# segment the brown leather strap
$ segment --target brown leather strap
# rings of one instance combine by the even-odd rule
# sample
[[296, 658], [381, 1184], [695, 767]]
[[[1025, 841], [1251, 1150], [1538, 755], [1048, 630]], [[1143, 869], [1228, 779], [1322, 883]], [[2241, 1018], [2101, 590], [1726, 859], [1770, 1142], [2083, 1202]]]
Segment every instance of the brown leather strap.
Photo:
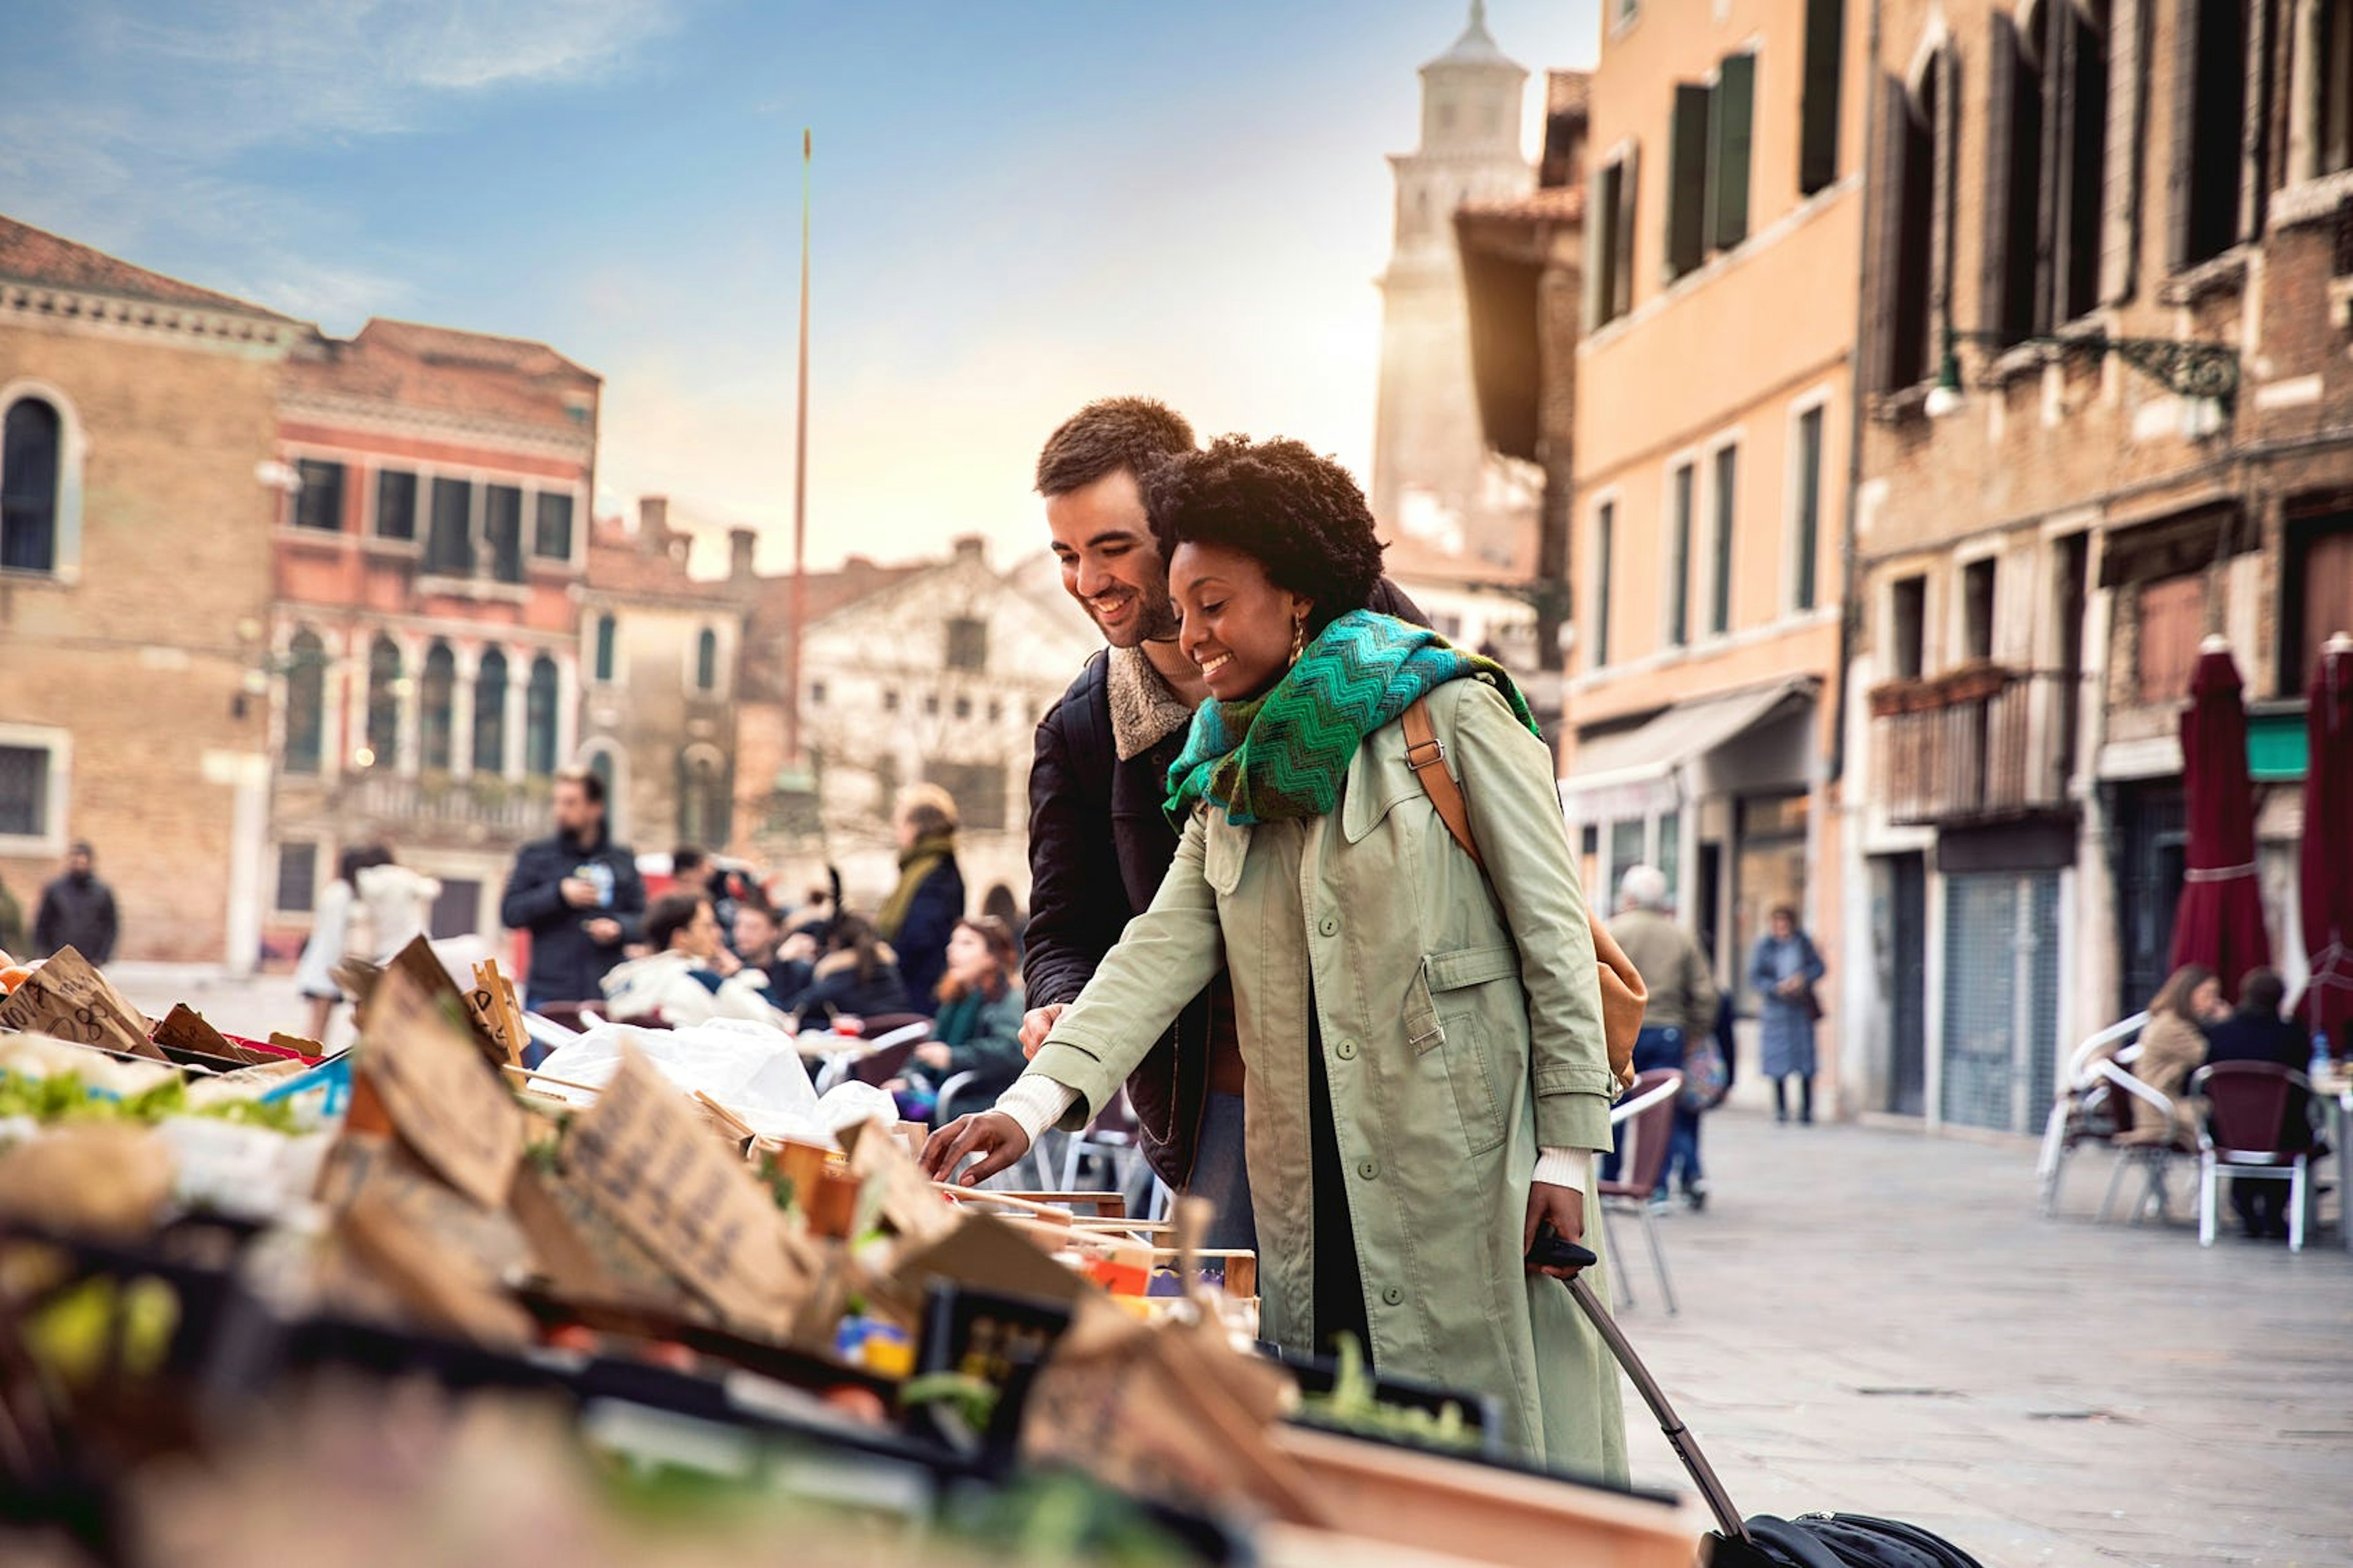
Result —
[[1417, 699], [1402, 715], [1402, 731], [1407, 743], [1407, 760], [1452, 837], [1483, 870], [1483, 859], [1473, 834], [1461, 786], [1446, 767], [1444, 745], [1437, 739], [1426, 699]]

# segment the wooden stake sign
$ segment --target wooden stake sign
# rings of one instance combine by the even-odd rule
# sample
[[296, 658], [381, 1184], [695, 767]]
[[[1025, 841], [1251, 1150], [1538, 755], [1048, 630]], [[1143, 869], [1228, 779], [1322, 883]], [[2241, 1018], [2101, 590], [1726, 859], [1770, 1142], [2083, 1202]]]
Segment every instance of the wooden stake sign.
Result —
[[164, 1054], [150, 1041], [148, 1023], [76, 949], [62, 948], [0, 1003], [0, 1026], [162, 1060]]
[[566, 1182], [579, 1184], [598, 1208], [659, 1258], [683, 1283], [733, 1321], [780, 1336], [789, 1329], [794, 1305], [807, 1290], [808, 1272], [777, 1208], [743, 1163], [714, 1137], [690, 1101], [638, 1053], [625, 1047], [620, 1066], [593, 1106], [574, 1121], [562, 1150]]
[[493, 1066], [503, 1065], [508, 1059], [505, 1044], [486, 1026], [466, 992], [462, 991], [425, 937], [419, 935], [394, 957], [384, 974], [403, 973], [427, 996], [437, 1000], [447, 999], [457, 1004], [457, 1015], [478, 1052]]
[[524, 1114], [484, 1066], [464, 1033], [402, 968], [388, 970], [375, 987], [364, 1023], [358, 1071], [375, 1090], [393, 1125], [406, 1142], [449, 1184], [488, 1209], [502, 1206], [523, 1144]]
[[522, 1066], [529, 1037], [522, 1018], [522, 1010], [512, 986], [494, 960], [487, 960], [474, 965], [476, 986], [467, 998], [474, 1023], [504, 1049], [504, 1065]]

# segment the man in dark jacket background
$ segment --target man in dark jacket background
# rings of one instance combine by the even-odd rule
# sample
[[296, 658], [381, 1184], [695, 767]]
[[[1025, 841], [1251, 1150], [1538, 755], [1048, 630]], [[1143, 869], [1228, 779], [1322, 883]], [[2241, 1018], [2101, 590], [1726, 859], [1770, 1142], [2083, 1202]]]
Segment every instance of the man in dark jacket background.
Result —
[[94, 875], [94, 853], [90, 843], [73, 844], [64, 874], [45, 888], [32, 934], [34, 953], [44, 958], [71, 946], [94, 966], [111, 963], [120, 936], [117, 906], [111, 889]]
[[558, 773], [554, 788], [555, 837], [528, 844], [520, 853], [502, 899], [501, 921], [511, 929], [528, 931], [532, 938], [525, 1005], [602, 1001], [601, 981], [621, 958], [625, 942], [637, 939], [646, 905], [645, 889], [631, 851], [612, 842], [607, 826], [607, 802], [603, 780], [587, 769], [574, 768]]
[[[1057, 429], [1041, 451], [1036, 473], [1065, 588], [1095, 622], [1110, 647], [1093, 656], [1037, 731], [1030, 789], [1031, 912], [1024, 933], [1025, 1048], [1034, 1053], [1068, 1004], [1076, 999], [1131, 918], [1149, 905], [1175, 857], [1178, 837], [1163, 812], [1168, 766], [1182, 749], [1194, 710], [1208, 695], [1197, 668], [1179, 650], [1166, 574], [1142, 500], [1139, 479], [1164, 460], [1198, 445], [1188, 422], [1157, 401], [1126, 396], [1092, 403]], [[1126, 1082], [1146, 1159], [1171, 1187], [1211, 1199], [1218, 1215], [1206, 1246], [1250, 1249], [1256, 1244], [1243, 1152], [1243, 1074], [1229, 984], [1222, 974], [1186, 1011]], [[1427, 625], [1413, 604], [1384, 579], [1373, 607]]]

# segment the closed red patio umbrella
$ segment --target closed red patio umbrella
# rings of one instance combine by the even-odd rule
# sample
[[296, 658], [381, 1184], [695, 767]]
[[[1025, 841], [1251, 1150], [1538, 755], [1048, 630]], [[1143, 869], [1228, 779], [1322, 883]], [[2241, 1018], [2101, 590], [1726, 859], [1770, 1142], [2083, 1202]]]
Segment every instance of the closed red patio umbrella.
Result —
[[2212, 969], [2232, 998], [2247, 972], [2272, 961], [2257, 874], [2253, 795], [2250, 775], [2248, 728], [2241, 679], [2224, 639], [2211, 637], [2204, 645], [2191, 682], [2191, 703], [2181, 718], [2181, 732], [2189, 818], [2185, 881], [2177, 911], [2168, 968], [2195, 963]]
[[2300, 868], [2301, 916], [2312, 975], [2297, 1008], [2309, 1026], [2327, 1035], [2333, 1053], [2341, 1058], [2353, 1054], [2353, 637], [2340, 632], [2327, 641], [2307, 687], [2307, 759], [2303, 798], [2304, 816]]

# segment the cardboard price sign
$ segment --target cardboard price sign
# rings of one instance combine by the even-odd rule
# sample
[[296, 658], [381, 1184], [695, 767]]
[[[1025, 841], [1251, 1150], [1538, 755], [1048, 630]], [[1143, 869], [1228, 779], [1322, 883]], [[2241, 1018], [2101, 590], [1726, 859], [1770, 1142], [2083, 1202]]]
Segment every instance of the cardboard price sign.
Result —
[[76, 1043], [162, 1060], [164, 1054], [150, 1041], [147, 1022], [74, 948], [61, 949], [0, 1003], [0, 1027], [47, 1035]]
[[807, 1287], [806, 1274], [791, 1253], [782, 1216], [744, 1165], [712, 1135], [702, 1120], [673, 1085], [633, 1049], [625, 1049], [620, 1066], [591, 1109], [574, 1121], [563, 1149], [566, 1180], [583, 1189], [596, 1207], [653, 1254], [682, 1282], [732, 1320], [781, 1334], [790, 1323], [792, 1305]]
[[485, 1067], [468, 1036], [402, 968], [386, 971], [369, 1000], [358, 1067], [382, 1102], [385, 1114], [406, 1142], [448, 1183], [488, 1209], [503, 1205], [523, 1145], [525, 1115]]

